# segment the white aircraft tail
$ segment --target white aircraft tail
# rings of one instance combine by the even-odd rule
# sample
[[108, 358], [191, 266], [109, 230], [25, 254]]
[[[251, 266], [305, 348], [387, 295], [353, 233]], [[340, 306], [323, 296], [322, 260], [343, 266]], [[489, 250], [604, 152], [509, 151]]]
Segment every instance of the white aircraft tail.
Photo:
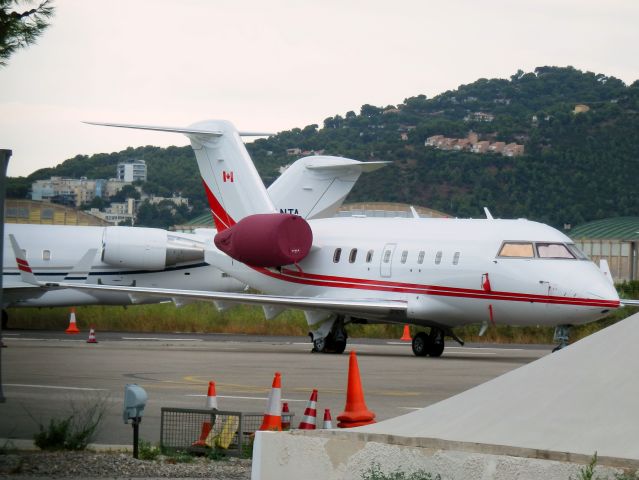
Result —
[[196, 123], [187, 128], [180, 128], [107, 123], [85, 122], [90, 124], [178, 133], [182, 133], [189, 138], [196, 157], [215, 224], [219, 233], [245, 217], [253, 214], [272, 213], [276, 211], [259, 176], [240, 136], [265, 136], [269, 133], [239, 132], [230, 122], [222, 120], [209, 120]]

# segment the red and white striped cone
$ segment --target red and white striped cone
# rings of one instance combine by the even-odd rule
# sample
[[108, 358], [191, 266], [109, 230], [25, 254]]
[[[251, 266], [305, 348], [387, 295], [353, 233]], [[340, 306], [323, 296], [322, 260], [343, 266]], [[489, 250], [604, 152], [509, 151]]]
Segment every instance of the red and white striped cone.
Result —
[[68, 328], [65, 331], [66, 334], [78, 334], [81, 332], [80, 331], [77, 326], [76, 319], [75, 311], [75, 307], [71, 307], [70, 311], [69, 324]]
[[332, 420], [330, 412], [330, 409], [325, 409], [324, 412], [323, 425], [323, 429], [331, 429], [333, 428], [332, 424]]
[[290, 430], [290, 423], [291, 417], [288, 402], [283, 402], [282, 405], [282, 430]]
[[206, 408], [211, 409], [218, 409], [218, 406], [216, 394], [215, 382], [211, 381], [209, 381], [207, 396], [206, 403]]
[[91, 343], [93, 344], [98, 343], [96, 336], [94, 327], [92, 326], [91, 326], [89, 334], [89, 336], [86, 343]]
[[299, 425], [297, 429], [316, 429], [316, 415], [317, 417], [316, 407], [318, 395], [318, 391], [315, 389], [313, 389], [311, 396], [307, 404], [302, 420]]
[[259, 429], [261, 431], [267, 430], [268, 431], [282, 431], [281, 412], [281, 376], [280, 372], [276, 372], [273, 380], [271, 392], [269, 393], [267, 406], [267, 410], [265, 413], [262, 424]]

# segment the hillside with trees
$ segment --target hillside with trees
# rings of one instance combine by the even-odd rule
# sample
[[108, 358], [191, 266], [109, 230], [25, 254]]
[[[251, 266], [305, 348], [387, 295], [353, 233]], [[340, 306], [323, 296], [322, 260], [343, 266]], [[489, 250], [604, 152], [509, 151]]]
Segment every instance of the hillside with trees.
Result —
[[[323, 124], [293, 129], [246, 145], [267, 185], [277, 177], [279, 166], [291, 163], [302, 155], [290, 156], [286, 150], [316, 151], [363, 160], [392, 160], [392, 166], [361, 177], [347, 201], [391, 201], [423, 205], [461, 217], [482, 217], [482, 206], [488, 206], [496, 217], [524, 217], [549, 223], [559, 227], [611, 216], [636, 215], [639, 210], [639, 198], [636, 177], [639, 167], [639, 80], [627, 86], [619, 79], [566, 67], [539, 67], [532, 72], [519, 71], [508, 79], [481, 79], [429, 99], [424, 95], [408, 98], [398, 105], [381, 106], [363, 105], [358, 114], [352, 111], [324, 119]], [[39, 170], [26, 178], [10, 179], [8, 190], [11, 196], [25, 197], [31, 181], [53, 175], [96, 178], [111, 178], [119, 161], [141, 158], [147, 162], [149, 181], [142, 186], [145, 191], [165, 196], [178, 192], [192, 199], [194, 216], [205, 210], [206, 205], [194, 157], [189, 147], [160, 148], [147, 146], [116, 153], [87, 156], [79, 155], [53, 168]], [[525, 146], [525, 155], [516, 157], [439, 150], [423, 146], [426, 138], [436, 135], [464, 138], [470, 131], [477, 133], [480, 139], [519, 143]], [[493, 121], [478, 121], [471, 117], [476, 111], [490, 114]], [[586, 105], [585, 111], [576, 112], [575, 105]]]

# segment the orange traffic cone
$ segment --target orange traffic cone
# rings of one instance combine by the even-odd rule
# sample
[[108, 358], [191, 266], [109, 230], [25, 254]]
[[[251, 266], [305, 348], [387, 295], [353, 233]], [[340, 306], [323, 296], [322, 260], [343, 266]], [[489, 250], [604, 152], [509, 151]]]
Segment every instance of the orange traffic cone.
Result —
[[323, 429], [331, 429], [333, 428], [332, 424], [332, 420], [329, 408], [324, 410]]
[[81, 332], [80, 331], [77, 326], [76, 321], [75, 311], [75, 307], [71, 307], [69, 321], [69, 325], [67, 329], [65, 331], [66, 334], [78, 334]]
[[98, 343], [95, 332], [93, 325], [92, 327], [91, 325], [89, 335], [87, 342], [88, 343]]
[[192, 446], [198, 446], [205, 447], [207, 446], [206, 441], [207, 438], [212, 429], [212, 423], [207, 421], [202, 423], [201, 433], [199, 439], [192, 443]]
[[290, 426], [291, 416], [290, 414], [288, 402], [283, 402], [282, 405], [282, 418], [281, 422], [282, 426], [282, 430], [290, 430]]
[[410, 329], [408, 324], [405, 324], [404, 327], [403, 334], [399, 341], [402, 341], [411, 342], [412, 340], [410, 333]]
[[298, 429], [316, 429], [316, 407], [318, 395], [318, 391], [314, 388], [306, 407], [303, 418], [298, 427]]
[[207, 396], [206, 404], [206, 408], [211, 409], [218, 409], [218, 406], [216, 394], [215, 382], [211, 381], [209, 381]]
[[281, 376], [280, 372], [276, 372], [273, 379], [271, 392], [269, 394], [268, 399], [267, 410], [264, 415], [263, 422], [259, 429], [259, 430], [282, 431], [281, 412]]
[[344, 411], [336, 418], [339, 420], [338, 427], [343, 428], [349, 428], [374, 423], [375, 413], [368, 410], [365, 401], [360, 376], [358, 364], [355, 352], [351, 350], [349, 361], [349, 367], [347, 393], [346, 405]]

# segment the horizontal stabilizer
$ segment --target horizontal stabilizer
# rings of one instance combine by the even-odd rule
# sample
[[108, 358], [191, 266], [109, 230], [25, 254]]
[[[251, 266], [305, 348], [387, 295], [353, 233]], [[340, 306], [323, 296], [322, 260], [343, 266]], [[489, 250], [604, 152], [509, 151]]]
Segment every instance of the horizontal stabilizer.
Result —
[[639, 307], [639, 300], [631, 299], [620, 299], [620, 304], [624, 306], [628, 306]]
[[[377, 161], [365, 162], [337, 157], [322, 157], [316, 161], [311, 160], [306, 164], [306, 168], [313, 170], [339, 170], [341, 169], [346, 170], [356, 165], [361, 171], [366, 173], [374, 171], [383, 167], [391, 163], [390, 161]], [[330, 160], [340, 160], [339, 162]]]
[[[164, 132], [179, 133], [187, 135], [201, 135], [218, 137], [223, 135], [223, 131], [186, 127], [188, 128], [178, 127], [156, 126], [143, 125], [125, 124], [115, 123], [85, 121], [82, 123], [93, 125], [135, 129], [155, 131]], [[270, 136], [274, 133], [254, 132], [238, 132], [240, 136]]]

